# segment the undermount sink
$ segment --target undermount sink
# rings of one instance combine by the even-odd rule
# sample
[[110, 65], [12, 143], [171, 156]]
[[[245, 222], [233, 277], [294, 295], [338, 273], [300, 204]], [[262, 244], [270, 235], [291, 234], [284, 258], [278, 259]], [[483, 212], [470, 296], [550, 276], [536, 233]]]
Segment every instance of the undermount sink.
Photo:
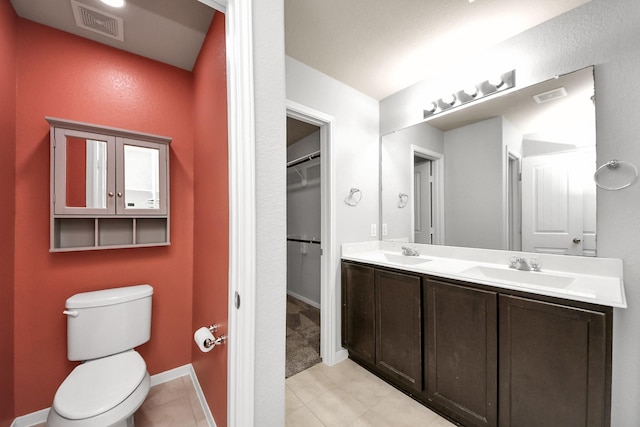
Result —
[[432, 260], [428, 259], [414, 256], [409, 256], [393, 254], [385, 253], [384, 256], [387, 261], [392, 262], [397, 264], [408, 265], [417, 265], [429, 262]]
[[476, 266], [461, 272], [474, 277], [491, 279], [514, 282], [524, 286], [528, 285], [563, 289], [569, 286], [575, 279], [570, 277], [561, 276], [545, 273], [530, 271], [526, 271], [504, 268], [505, 269], [481, 266]]

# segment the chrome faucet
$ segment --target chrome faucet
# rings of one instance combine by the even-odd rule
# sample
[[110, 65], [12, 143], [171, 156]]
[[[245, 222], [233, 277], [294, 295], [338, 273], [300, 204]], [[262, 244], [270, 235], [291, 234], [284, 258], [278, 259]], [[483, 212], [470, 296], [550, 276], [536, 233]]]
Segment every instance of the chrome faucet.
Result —
[[523, 271], [540, 271], [540, 264], [537, 258], [533, 257], [528, 261], [526, 258], [522, 257], [513, 256], [510, 261], [509, 267], [512, 268]]
[[418, 250], [408, 247], [403, 246], [401, 249], [402, 249], [402, 255], [407, 256], [418, 256], [420, 255]]

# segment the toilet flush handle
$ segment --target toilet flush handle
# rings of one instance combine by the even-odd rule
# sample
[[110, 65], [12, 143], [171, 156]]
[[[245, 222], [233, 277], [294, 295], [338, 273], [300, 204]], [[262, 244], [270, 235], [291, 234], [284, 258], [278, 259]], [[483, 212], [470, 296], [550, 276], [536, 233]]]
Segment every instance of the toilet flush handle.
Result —
[[63, 314], [73, 317], [77, 317], [79, 313], [77, 310], [65, 310], [64, 309]]

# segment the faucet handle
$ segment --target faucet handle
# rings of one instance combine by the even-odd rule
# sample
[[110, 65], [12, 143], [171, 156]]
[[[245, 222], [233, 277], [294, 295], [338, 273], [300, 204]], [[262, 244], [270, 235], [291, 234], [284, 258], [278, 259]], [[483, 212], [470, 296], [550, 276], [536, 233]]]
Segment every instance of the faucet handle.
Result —
[[518, 257], [514, 255], [510, 258], [509, 267], [512, 268], [517, 268], [518, 263], [520, 262]]
[[530, 266], [533, 271], [540, 271], [541, 267], [540, 263], [537, 257], [531, 257], [530, 262], [529, 261]]

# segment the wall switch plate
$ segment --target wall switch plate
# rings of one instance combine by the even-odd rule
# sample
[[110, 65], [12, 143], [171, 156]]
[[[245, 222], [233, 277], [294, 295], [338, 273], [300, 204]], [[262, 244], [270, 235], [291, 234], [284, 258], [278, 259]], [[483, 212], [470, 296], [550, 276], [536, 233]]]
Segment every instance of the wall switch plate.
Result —
[[371, 224], [371, 237], [376, 237], [377, 235], [377, 225], [375, 224]]
[[383, 223], [382, 226], [382, 235], [385, 236], [387, 235], [388, 231], [387, 227], [387, 223]]

